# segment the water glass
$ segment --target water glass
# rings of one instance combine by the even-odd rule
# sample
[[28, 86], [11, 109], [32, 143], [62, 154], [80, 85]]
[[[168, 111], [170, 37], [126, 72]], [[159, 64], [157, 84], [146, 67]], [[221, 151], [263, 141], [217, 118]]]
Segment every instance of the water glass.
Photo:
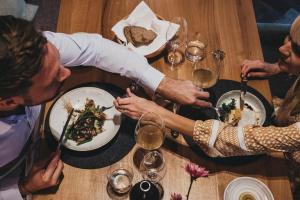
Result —
[[206, 39], [201, 33], [197, 32], [196, 33], [189, 35], [188, 41], [187, 43], [187, 47], [185, 51], [185, 55], [188, 60], [196, 64], [198, 62], [204, 59], [206, 55], [207, 40]]
[[108, 185], [115, 193], [120, 194], [124, 194], [129, 192], [132, 186], [133, 175], [133, 171], [131, 166], [129, 164], [125, 163], [117, 163], [111, 166], [110, 166], [107, 173]]

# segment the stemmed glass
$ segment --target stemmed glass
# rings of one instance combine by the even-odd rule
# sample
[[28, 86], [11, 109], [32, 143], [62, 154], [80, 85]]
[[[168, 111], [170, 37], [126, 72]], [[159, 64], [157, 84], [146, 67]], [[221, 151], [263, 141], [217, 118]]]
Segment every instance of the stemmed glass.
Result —
[[142, 148], [149, 151], [154, 150], [160, 148], [163, 143], [165, 136], [165, 127], [164, 122], [158, 114], [150, 112], [143, 114], [138, 121], [138, 122], [135, 129], [135, 139], [138, 145]]
[[156, 184], [157, 183], [163, 178], [166, 172], [165, 160], [162, 154], [158, 151], [151, 151], [145, 155], [140, 165], [139, 171], [142, 173], [143, 178], [152, 182]]
[[[187, 39], [187, 24], [186, 20], [182, 17], [174, 17], [169, 23], [168, 29], [167, 29], [166, 33], [167, 49], [166, 61], [171, 65], [171, 70], [174, 70], [174, 66], [181, 64], [184, 60], [184, 54], [179, 49], [184, 46], [185, 47]], [[179, 27], [178, 28], [177, 32], [175, 32], [177, 27]]]
[[155, 183], [159, 181], [163, 176], [165, 172], [165, 161], [163, 155], [157, 150], [162, 146], [165, 136], [165, 129], [164, 122], [158, 114], [149, 112], [142, 115], [138, 122], [136, 126], [135, 133], [135, 138], [138, 145], [142, 148], [149, 151], [143, 158], [139, 166], [139, 169], [143, 176], [143, 178], [147, 179]]

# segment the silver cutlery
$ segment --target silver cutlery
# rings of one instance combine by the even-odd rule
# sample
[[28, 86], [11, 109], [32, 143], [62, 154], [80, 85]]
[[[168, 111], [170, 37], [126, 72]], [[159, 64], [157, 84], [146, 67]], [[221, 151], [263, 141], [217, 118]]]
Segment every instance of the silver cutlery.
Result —
[[100, 112], [104, 112], [104, 111], [109, 109], [115, 106], [113, 105], [108, 107], [102, 106], [99, 110]]
[[74, 109], [73, 107], [69, 113], [68, 111], [68, 117], [66, 122], [63, 128], [63, 130], [61, 134], [60, 138], [58, 142], [57, 150], [59, 150], [63, 142], [63, 139], [65, 135], [68, 125], [74, 111]]
[[210, 107], [211, 109], [215, 110], [216, 114], [217, 112], [217, 117], [220, 122], [221, 118], [220, 120], [221, 117], [220, 110], [222, 108], [216, 107], [212, 107], [214, 106]]
[[241, 86], [240, 101], [240, 109], [242, 112], [244, 107], [245, 101], [245, 97], [247, 90], [247, 85], [248, 79], [246, 78], [242, 78], [241, 81]]
[[[172, 108], [174, 115], [175, 113], [176, 115], [179, 110], [180, 109], [180, 105], [176, 103], [173, 103]], [[171, 129], [171, 136], [176, 139], [180, 134], [178, 131]]]

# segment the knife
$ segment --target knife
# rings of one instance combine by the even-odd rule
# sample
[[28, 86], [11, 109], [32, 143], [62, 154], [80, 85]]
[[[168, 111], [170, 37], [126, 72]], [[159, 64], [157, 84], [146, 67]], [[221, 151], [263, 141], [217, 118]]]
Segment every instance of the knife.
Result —
[[244, 107], [245, 101], [245, 97], [247, 90], [247, 85], [248, 79], [244, 77], [244, 78], [241, 79], [241, 84], [240, 99], [240, 109], [242, 112]]
[[63, 128], [63, 129], [62, 133], [58, 142], [57, 150], [59, 150], [62, 144], [64, 136], [66, 132], [66, 130], [72, 115], [74, 110], [74, 108], [72, 108], [71, 112], [69, 114], [66, 122]]

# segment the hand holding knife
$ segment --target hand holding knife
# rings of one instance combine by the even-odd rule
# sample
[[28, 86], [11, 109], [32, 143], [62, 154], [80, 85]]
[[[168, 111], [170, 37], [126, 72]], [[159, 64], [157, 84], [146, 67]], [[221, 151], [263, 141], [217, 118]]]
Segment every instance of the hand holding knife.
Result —
[[245, 97], [247, 90], [247, 84], [248, 80], [247, 77], [242, 77], [241, 75], [241, 86], [240, 101], [240, 109], [242, 112], [244, 107], [245, 101]]
[[58, 142], [57, 151], [59, 151], [63, 141], [64, 136], [66, 132], [66, 130], [68, 126], [70, 120], [74, 110], [74, 108], [71, 108], [73, 109], [69, 112], [68, 113], [68, 117], [66, 122], [63, 128], [63, 129], [62, 133]]

